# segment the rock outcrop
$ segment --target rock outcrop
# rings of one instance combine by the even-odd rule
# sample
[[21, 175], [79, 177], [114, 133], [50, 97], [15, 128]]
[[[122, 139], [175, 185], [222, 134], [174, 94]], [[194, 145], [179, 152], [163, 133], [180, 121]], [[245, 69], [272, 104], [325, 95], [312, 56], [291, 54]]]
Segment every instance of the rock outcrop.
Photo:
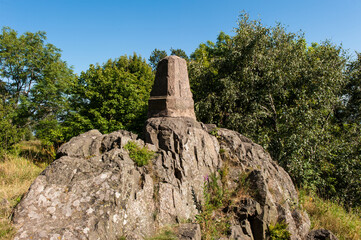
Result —
[[310, 231], [308, 235], [307, 236], [306, 240], [338, 240], [338, 238], [330, 231], [326, 229], [318, 229]]
[[[200, 229], [195, 220], [197, 215], [201, 213], [204, 202], [204, 184], [212, 174], [220, 178], [220, 171], [228, 172], [223, 174], [221, 184], [234, 194], [230, 204], [222, 206], [222, 212], [229, 216], [229, 232], [224, 235], [223, 239], [267, 239], [268, 225], [284, 221], [292, 235], [291, 239], [304, 239], [309, 231], [310, 223], [307, 214], [299, 210], [297, 193], [288, 174], [270, 158], [269, 154], [261, 147], [237, 132], [197, 122], [190, 110], [183, 114], [181, 108], [192, 110], [193, 100], [179, 107], [180, 102], [185, 91], [184, 99], [190, 96], [189, 86], [176, 83], [180, 90], [173, 90], [177, 98], [164, 97], [165, 108], [158, 108], [159, 104], [151, 103], [155, 98], [150, 100], [150, 106], [157, 106], [149, 111], [150, 116], [145, 125], [145, 140], [140, 139], [134, 134], [123, 130], [104, 135], [95, 129], [73, 138], [59, 149], [56, 160], [37, 178], [14, 211], [13, 223], [18, 230], [15, 239], [118, 239], [122, 237], [129, 239], [142, 239], [154, 235], [161, 227], [188, 222], [194, 223], [188, 225], [180, 224], [179, 239], [200, 239]], [[157, 153], [149, 163], [140, 167], [131, 158], [126, 146], [130, 141]], [[182, 61], [175, 57], [169, 57], [161, 62], [158, 69], [165, 69], [170, 79], [178, 79], [173, 75], [182, 68]], [[151, 96], [169, 96], [156, 93], [160, 83], [156, 82]], [[240, 188], [242, 178], [248, 183], [247, 188]], [[170, 66], [161, 66], [166, 60]], [[181, 79], [188, 79], [185, 74]], [[160, 78], [165, 77], [157, 73]]]

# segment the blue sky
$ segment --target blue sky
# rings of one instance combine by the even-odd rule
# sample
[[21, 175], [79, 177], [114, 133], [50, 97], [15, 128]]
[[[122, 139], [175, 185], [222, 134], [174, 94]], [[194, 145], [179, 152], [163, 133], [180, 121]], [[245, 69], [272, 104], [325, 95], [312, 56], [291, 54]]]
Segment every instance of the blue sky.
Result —
[[237, 25], [238, 16], [243, 10], [249, 14], [251, 19], [260, 19], [264, 25], [273, 26], [278, 22], [286, 26], [288, 31], [293, 32], [303, 31], [308, 42], [321, 42], [327, 39], [338, 45], [342, 44], [345, 49], [349, 49], [351, 54], [355, 51], [361, 52], [361, 0], [297, 0], [251, 0], [245, 1], [237, 0], [137, 0], [120, 1], [98, 0], [0, 0], [0, 27], [9, 26], [20, 34], [26, 32], [45, 31], [49, 42], [62, 50], [62, 59], [74, 67], [76, 73], [87, 70], [90, 64], [102, 63], [111, 58], [113, 59], [125, 54], [130, 55], [135, 52], [147, 60], [155, 48], [167, 50], [171, 48], [181, 48], [188, 54], [192, 53], [199, 44], [208, 40], [214, 41], [221, 30], [232, 35], [232, 31]]

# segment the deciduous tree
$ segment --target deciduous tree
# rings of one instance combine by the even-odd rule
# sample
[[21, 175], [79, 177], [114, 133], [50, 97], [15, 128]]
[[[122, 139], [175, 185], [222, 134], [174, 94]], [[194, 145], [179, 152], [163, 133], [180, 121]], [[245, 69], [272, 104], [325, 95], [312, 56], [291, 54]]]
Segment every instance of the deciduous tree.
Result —
[[125, 129], [137, 132], [141, 132], [147, 116], [147, 108], [149, 95], [154, 79], [154, 74], [150, 66], [139, 56], [135, 54], [129, 57], [123, 56], [114, 60], [108, 60], [104, 65], [90, 65], [89, 69], [81, 74], [76, 85], [71, 95], [71, 102], [72, 108], [63, 125], [67, 128], [68, 138], [88, 130], [97, 129], [103, 133], [107, 133], [121, 129]]
[[155, 48], [151, 54], [149, 58], [149, 62], [153, 70], [155, 71], [159, 61], [167, 56], [167, 52], [164, 50], [160, 50], [156, 48]]
[[[307, 45], [303, 34], [288, 33], [282, 25], [271, 27], [263, 26], [260, 21], [251, 21], [246, 13], [240, 17], [238, 26], [233, 37], [221, 33], [215, 43], [209, 41], [199, 46], [191, 56], [190, 71], [191, 86], [194, 93], [196, 113], [199, 120], [236, 130], [264, 146], [270, 153], [274, 160], [278, 161], [290, 174], [297, 185], [306, 185], [317, 189], [323, 193], [335, 196], [334, 190], [337, 183], [335, 172], [336, 164], [333, 155], [339, 144], [335, 139], [334, 122], [335, 110], [342, 104], [341, 97], [343, 88], [347, 82], [344, 73], [346, 61], [342, 48], [334, 45], [327, 41], [320, 44]], [[350, 165], [343, 165], [343, 170], [347, 169]]]
[[67, 99], [66, 92], [74, 79], [72, 71], [61, 58], [60, 50], [53, 45], [46, 42], [46, 36], [45, 32], [37, 32], [35, 33], [27, 32], [22, 35], [18, 36], [17, 32], [8, 27], [4, 27], [0, 35], [0, 74], [1, 80], [7, 93], [4, 102], [7, 105], [11, 104], [11, 107], [14, 111], [13, 117], [11, 121], [13, 126], [20, 128], [27, 128], [31, 131], [35, 131], [41, 137], [49, 140], [51, 133], [54, 129], [54, 125], [47, 128], [46, 123], [50, 121], [57, 122], [59, 117], [64, 111], [67, 104]]

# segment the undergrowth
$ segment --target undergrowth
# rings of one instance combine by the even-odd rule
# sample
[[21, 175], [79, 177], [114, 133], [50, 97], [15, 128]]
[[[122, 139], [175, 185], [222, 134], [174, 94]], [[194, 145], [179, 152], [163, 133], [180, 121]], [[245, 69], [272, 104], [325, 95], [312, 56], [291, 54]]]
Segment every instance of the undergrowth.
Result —
[[[230, 220], [228, 215], [222, 211], [229, 202], [230, 195], [226, 187], [222, 183], [221, 179], [215, 174], [211, 174], [210, 176], [206, 176], [205, 179], [203, 188], [204, 202], [202, 206], [201, 212], [196, 217], [196, 221], [201, 227], [202, 235], [202, 239], [214, 239], [222, 237], [220, 236], [228, 235], [230, 230]], [[221, 171], [221, 177], [225, 173]]]
[[347, 211], [341, 205], [334, 201], [326, 200], [322, 199], [315, 194], [311, 193], [308, 193], [304, 190], [300, 190], [299, 195], [301, 206], [306, 210], [310, 217], [311, 221], [311, 229], [317, 229], [324, 228], [329, 230], [335, 234], [340, 240], [357, 240], [361, 239], [361, 215], [353, 210]]
[[133, 141], [129, 141], [124, 147], [129, 153], [129, 157], [136, 163], [136, 165], [140, 167], [148, 164], [148, 163], [155, 155], [155, 153], [154, 152], [149, 150], [145, 147], [142, 147], [138, 145], [134, 142]]
[[34, 163], [39, 165], [44, 164], [44, 163], [49, 164], [55, 159], [56, 155], [56, 150], [52, 144], [43, 142], [40, 140], [31, 140], [22, 142], [16, 144], [11, 152], [16, 155], [30, 160]]
[[[42, 147], [40, 142], [30, 141], [32, 142], [23, 142], [17, 146], [18, 150], [11, 153], [4, 153], [0, 162], [0, 239], [13, 239], [14, 231], [10, 221], [12, 210], [20, 201], [22, 197], [27, 191], [33, 181], [45, 168], [48, 164], [50, 158], [43, 159], [38, 156], [46, 156], [47, 152], [42, 152]], [[23, 155], [24, 151], [32, 154]]]

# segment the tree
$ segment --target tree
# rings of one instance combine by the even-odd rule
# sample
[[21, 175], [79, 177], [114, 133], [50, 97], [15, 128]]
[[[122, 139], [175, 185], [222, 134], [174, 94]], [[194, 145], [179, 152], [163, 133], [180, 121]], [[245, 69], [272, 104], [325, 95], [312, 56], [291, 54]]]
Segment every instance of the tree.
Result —
[[180, 49], [175, 49], [171, 48], [170, 51], [171, 51], [171, 55], [174, 55], [182, 58], [186, 60], [187, 62], [189, 59], [188, 57], [184, 50]]
[[24, 133], [23, 129], [19, 128], [15, 125], [13, 124], [13, 120], [15, 113], [14, 109], [13, 109], [11, 104], [7, 103], [5, 99], [1, 97], [0, 102], [0, 158], [6, 150], [10, 149], [13, 145], [19, 141]]
[[[0, 74], [1, 80], [7, 93], [4, 102], [7, 106], [10, 104], [14, 111], [13, 117], [10, 123], [18, 128], [26, 128], [37, 133], [52, 132], [54, 126], [44, 129], [44, 124], [50, 120], [57, 122], [59, 115], [63, 112], [67, 102], [66, 91], [74, 79], [72, 71], [61, 58], [60, 50], [51, 44], [45, 44], [46, 36], [45, 32], [37, 32], [35, 33], [27, 32], [22, 35], [18, 36], [17, 32], [5, 26], [0, 35]], [[53, 138], [46, 134], [39, 135], [45, 138]]]
[[361, 123], [361, 53], [356, 53], [357, 57], [355, 60], [350, 62], [347, 67], [346, 73], [346, 77], [348, 81], [343, 91], [343, 98], [345, 103], [343, 108], [340, 108], [338, 113], [339, 113], [338, 117], [342, 118], [342, 121], [349, 123]]
[[334, 122], [335, 110], [342, 103], [340, 95], [346, 83], [343, 73], [345, 68], [346, 60], [340, 47], [335, 46], [329, 42], [307, 46], [306, 41], [303, 34], [288, 33], [280, 24], [274, 27], [264, 27], [260, 21], [251, 21], [246, 13], [240, 17], [238, 26], [235, 30], [235, 36], [231, 37], [223, 33], [219, 35], [216, 43], [208, 42], [199, 46], [191, 56], [190, 71], [191, 88], [194, 93], [196, 113], [199, 120], [236, 130], [246, 135], [262, 145], [269, 151], [273, 159], [279, 162], [289, 173], [297, 185], [306, 185], [330, 195], [335, 194], [333, 190], [337, 182], [334, 172], [336, 159], [332, 155], [339, 143], [335, 142]]
[[[357, 58], [349, 62], [346, 68], [345, 75], [346, 83], [339, 97], [342, 101], [342, 104], [337, 107], [335, 117], [335, 123], [333, 129], [333, 138], [336, 143], [332, 155], [331, 161], [334, 166], [333, 170], [335, 181], [335, 191], [337, 191], [341, 199], [347, 199], [346, 203], [347, 207], [354, 206], [361, 206], [361, 161], [360, 157], [361, 149], [360, 139], [361, 125], [361, 53], [356, 53]], [[342, 192], [338, 190], [342, 188]]]
[[156, 69], [159, 61], [167, 56], [167, 52], [163, 50], [158, 50], [160, 49], [155, 48], [151, 54], [149, 58], [149, 61], [151, 66], [154, 72]]
[[66, 130], [67, 139], [73, 136], [92, 129], [98, 129], [103, 133], [107, 133], [121, 129], [125, 129], [137, 132], [141, 132], [147, 116], [148, 99], [154, 78], [154, 74], [148, 64], [139, 56], [135, 54], [129, 57], [123, 56], [114, 60], [109, 60], [103, 65], [90, 65], [89, 69], [81, 74], [71, 94], [71, 109], [63, 125]]
[[[152, 67], [153, 71], [155, 71], [160, 60], [166, 57], [167, 56], [167, 52], [164, 50], [160, 50], [156, 48], [157, 49], [154, 49], [150, 56], [149, 60], [150, 64]], [[170, 49], [171, 55], [175, 55], [180, 57], [184, 59], [188, 62], [189, 59], [187, 55], [184, 50], [180, 49], [174, 49], [172, 48]]]

